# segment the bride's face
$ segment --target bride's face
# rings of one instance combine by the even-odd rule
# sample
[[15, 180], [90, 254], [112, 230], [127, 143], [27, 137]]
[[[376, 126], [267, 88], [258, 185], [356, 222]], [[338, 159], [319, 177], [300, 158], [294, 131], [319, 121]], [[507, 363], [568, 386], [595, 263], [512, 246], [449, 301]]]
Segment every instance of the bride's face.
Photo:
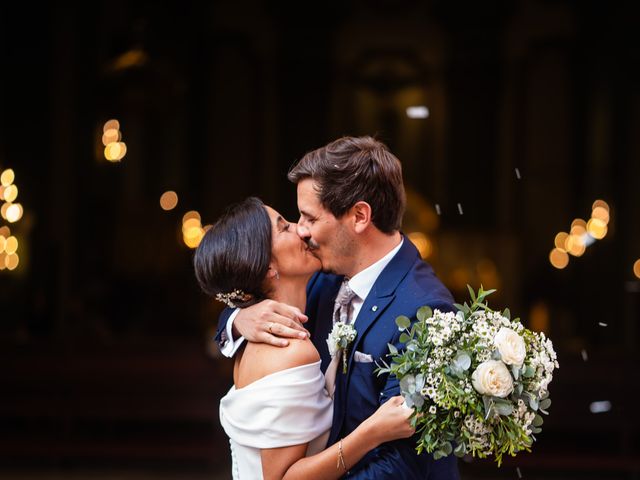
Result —
[[269, 206], [265, 206], [271, 220], [272, 226], [272, 268], [277, 271], [280, 276], [303, 276], [307, 277], [321, 268], [321, 264], [317, 257], [311, 254], [306, 243], [297, 235], [297, 225], [286, 221], [280, 214]]

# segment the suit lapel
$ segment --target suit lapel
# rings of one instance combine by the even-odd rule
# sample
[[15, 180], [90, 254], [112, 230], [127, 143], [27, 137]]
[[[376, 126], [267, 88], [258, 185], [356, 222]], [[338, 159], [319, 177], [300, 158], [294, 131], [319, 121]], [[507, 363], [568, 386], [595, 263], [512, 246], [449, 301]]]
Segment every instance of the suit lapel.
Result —
[[349, 352], [349, 368], [351, 365], [355, 352], [359, 347], [369, 329], [384, 312], [387, 307], [395, 298], [395, 292], [399, 284], [405, 277], [416, 261], [420, 258], [416, 249], [409, 239], [404, 237], [403, 245], [395, 256], [384, 269], [376, 280], [369, 294], [365, 300], [359, 313], [354, 325], [357, 332], [357, 337]]

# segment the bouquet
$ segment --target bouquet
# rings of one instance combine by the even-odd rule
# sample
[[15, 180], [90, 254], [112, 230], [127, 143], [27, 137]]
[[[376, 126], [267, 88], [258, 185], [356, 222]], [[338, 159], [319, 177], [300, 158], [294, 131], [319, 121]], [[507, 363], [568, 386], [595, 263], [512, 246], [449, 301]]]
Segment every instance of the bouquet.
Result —
[[547, 415], [551, 402], [548, 391], [554, 369], [559, 367], [552, 343], [543, 333], [532, 332], [524, 327], [518, 319], [511, 320], [509, 310], [492, 311], [484, 299], [496, 290], [483, 291], [482, 286], [477, 294], [469, 287], [472, 304], [454, 304], [458, 312], [440, 312], [427, 306], [419, 308], [414, 325], [407, 316], [397, 317], [396, 323], [401, 331], [400, 341], [407, 346], [402, 352], [389, 343], [391, 362], [377, 368], [378, 374], [388, 373], [397, 376], [406, 405], [415, 409], [411, 420], [418, 436], [417, 448], [418, 454], [425, 450], [438, 459], [453, 453], [460, 458], [466, 454], [482, 458], [493, 455], [500, 466], [504, 453], [513, 456], [521, 450], [529, 451], [543, 422], [542, 414]]

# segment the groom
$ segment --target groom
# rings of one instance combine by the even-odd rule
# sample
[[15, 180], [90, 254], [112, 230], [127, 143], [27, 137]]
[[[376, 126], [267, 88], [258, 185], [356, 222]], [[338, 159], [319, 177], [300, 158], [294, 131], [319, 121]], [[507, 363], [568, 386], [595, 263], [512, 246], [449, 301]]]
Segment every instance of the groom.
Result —
[[[405, 206], [405, 196], [400, 162], [382, 143], [370, 137], [344, 137], [305, 155], [289, 173], [288, 178], [297, 185], [297, 199], [300, 216], [298, 234], [322, 263], [323, 271], [315, 275], [308, 284], [306, 315], [292, 307], [271, 300], [232, 313], [227, 309], [221, 317], [217, 339], [224, 354], [231, 357], [241, 342], [240, 335], [252, 341], [286, 345], [286, 337], [304, 337], [306, 333], [299, 323], [304, 321], [322, 358], [322, 368], [325, 372], [331, 361], [326, 341], [336, 319], [345, 320], [356, 328], [357, 336], [349, 347], [346, 374], [341, 366], [336, 372], [333, 422], [329, 440], [329, 446], [347, 435], [374, 412], [381, 403], [400, 393], [397, 379], [388, 375], [376, 376], [376, 361], [385, 358], [390, 343], [402, 349], [395, 320], [400, 315], [406, 315], [414, 321], [417, 309], [425, 304], [443, 311], [453, 310], [451, 294], [437, 278], [429, 265], [422, 261], [416, 249], [399, 230]], [[437, 460], [425, 453], [418, 455], [415, 450], [415, 438], [385, 443], [367, 454], [345, 477], [360, 479], [459, 479], [455, 456]]]

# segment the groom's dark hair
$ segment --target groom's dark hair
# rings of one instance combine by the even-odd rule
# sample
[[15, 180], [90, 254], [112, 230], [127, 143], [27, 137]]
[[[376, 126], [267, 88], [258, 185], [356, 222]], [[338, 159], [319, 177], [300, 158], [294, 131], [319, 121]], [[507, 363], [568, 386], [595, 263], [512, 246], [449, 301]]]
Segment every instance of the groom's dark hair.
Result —
[[[271, 221], [262, 201], [254, 197], [250, 197], [245, 200], [228, 208], [225, 212], [205, 234], [195, 252], [194, 259], [195, 274], [203, 291], [214, 298], [218, 294], [226, 295], [237, 307], [247, 307], [265, 298], [264, 281], [271, 261], [272, 231]], [[236, 290], [242, 291], [242, 295], [234, 294]]]
[[400, 162], [383, 143], [369, 136], [362, 137], [343, 137], [306, 154], [288, 173], [288, 179], [296, 184], [309, 177], [318, 184], [318, 196], [321, 204], [338, 219], [360, 200], [366, 202], [372, 207], [372, 223], [383, 233], [392, 233], [400, 229], [406, 203]]

